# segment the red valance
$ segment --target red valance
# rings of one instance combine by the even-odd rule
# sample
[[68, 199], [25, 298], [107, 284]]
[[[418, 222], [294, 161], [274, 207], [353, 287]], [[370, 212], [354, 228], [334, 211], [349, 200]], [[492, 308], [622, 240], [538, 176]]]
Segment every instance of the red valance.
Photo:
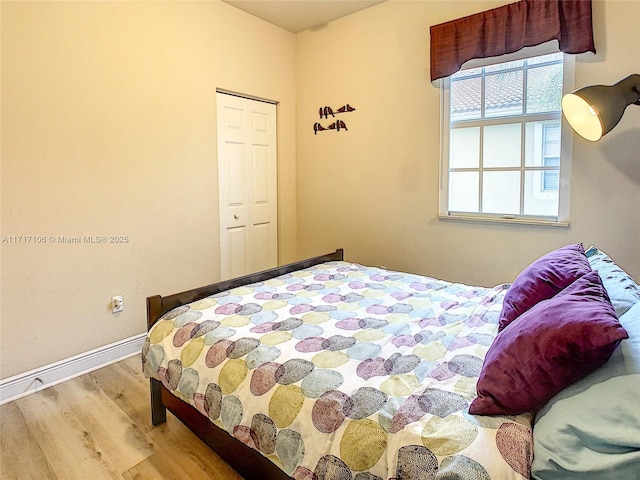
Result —
[[471, 59], [492, 57], [515, 52], [525, 47], [538, 45], [554, 39], [559, 42], [559, 49], [564, 52], [574, 54], [590, 51], [596, 53], [593, 38], [591, 0], [519, 0], [521, 1], [462, 18], [430, 27], [431, 39], [430, 55], [431, 59], [431, 81], [448, 76], [459, 70], [463, 63]]

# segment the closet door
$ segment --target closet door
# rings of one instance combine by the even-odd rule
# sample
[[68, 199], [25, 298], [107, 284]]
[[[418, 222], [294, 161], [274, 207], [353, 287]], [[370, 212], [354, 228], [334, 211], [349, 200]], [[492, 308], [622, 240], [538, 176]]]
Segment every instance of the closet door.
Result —
[[277, 266], [277, 189], [276, 108], [275, 104], [224, 93], [217, 92], [218, 169], [221, 267], [221, 279], [228, 279]]

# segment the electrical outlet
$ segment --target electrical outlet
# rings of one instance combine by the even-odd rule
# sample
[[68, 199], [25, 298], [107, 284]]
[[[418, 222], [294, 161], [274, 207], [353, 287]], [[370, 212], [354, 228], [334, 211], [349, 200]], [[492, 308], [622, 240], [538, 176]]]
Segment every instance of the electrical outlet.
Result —
[[111, 307], [112, 313], [115, 313], [122, 312], [124, 308], [123, 301], [123, 296], [121, 295], [116, 295], [111, 298]]

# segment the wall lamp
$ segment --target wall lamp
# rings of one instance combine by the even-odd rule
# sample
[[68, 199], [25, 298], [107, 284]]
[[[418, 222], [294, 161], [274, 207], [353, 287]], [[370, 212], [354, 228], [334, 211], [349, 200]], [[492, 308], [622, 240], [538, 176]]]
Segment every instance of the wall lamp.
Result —
[[621, 119], [627, 106], [632, 104], [640, 105], [640, 75], [633, 74], [611, 86], [599, 85], [584, 87], [565, 95], [562, 99], [562, 110], [566, 119], [575, 132], [590, 141], [596, 141], [613, 129]]

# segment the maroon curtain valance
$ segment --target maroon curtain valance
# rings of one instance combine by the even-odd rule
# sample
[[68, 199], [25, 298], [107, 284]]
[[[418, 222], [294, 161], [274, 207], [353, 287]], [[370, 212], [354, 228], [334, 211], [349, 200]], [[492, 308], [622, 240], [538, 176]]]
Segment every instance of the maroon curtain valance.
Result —
[[519, 0], [521, 1], [430, 27], [431, 39], [430, 55], [431, 59], [431, 81], [448, 76], [458, 71], [463, 63], [474, 58], [486, 58], [515, 52], [525, 47], [538, 45], [554, 39], [559, 41], [559, 49], [564, 52], [574, 54], [590, 51], [595, 53], [592, 26], [591, 0]]

